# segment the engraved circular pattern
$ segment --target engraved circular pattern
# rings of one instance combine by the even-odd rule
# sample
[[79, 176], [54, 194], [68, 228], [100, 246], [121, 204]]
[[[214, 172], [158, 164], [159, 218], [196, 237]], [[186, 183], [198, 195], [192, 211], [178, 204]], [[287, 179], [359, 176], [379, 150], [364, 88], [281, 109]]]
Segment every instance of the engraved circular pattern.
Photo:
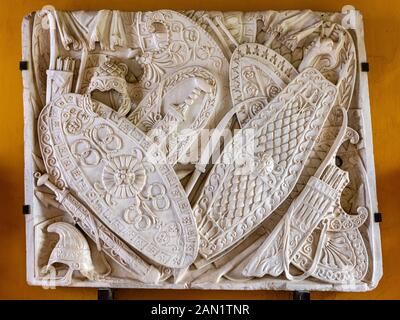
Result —
[[[65, 187], [70, 189], [82, 199], [111, 232], [152, 260], [167, 267], [182, 268], [191, 264], [197, 256], [198, 242], [195, 223], [189, 201], [177, 176], [163, 155], [142, 132], [125, 118], [102, 103], [97, 103], [96, 112], [89, 113], [89, 122], [79, 135], [70, 134], [62, 129], [67, 119], [62, 118], [62, 114], [72, 109], [87, 110], [87, 96], [76, 94], [66, 94], [54, 100], [44, 108], [39, 120], [39, 133], [42, 150], [48, 148], [49, 152], [44, 154], [46, 168], [52, 180], [59, 184], [58, 172], [62, 172], [65, 179]], [[181, 233], [172, 240], [174, 245], [162, 246], [153, 238], [159, 231], [157, 223], [151, 223], [148, 229], [144, 230], [141, 226], [147, 218], [164, 224], [175, 223], [180, 226]], [[93, 147], [101, 156], [101, 160], [88, 166], [80, 163], [73, 153], [73, 143], [83, 139], [88, 139]], [[141, 216], [134, 213], [125, 214], [126, 209], [131, 207], [135, 201], [139, 201]], [[100, 138], [97, 134], [99, 129], [109, 127]], [[156, 182], [162, 188], [148, 187]], [[118, 141], [111, 147], [107, 144]], [[55, 167], [58, 171], [53, 173]]]
[[131, 155], [120, 155], [112, 158], [105, 166], [103, 170], [102, 177], [103, 185], [108, 192], [118, 198], [122, 198], [123, 199], [135, 196], [142, 190], [146, 182], [146, 172], [142, 164], [138, 160], [137, 158]]

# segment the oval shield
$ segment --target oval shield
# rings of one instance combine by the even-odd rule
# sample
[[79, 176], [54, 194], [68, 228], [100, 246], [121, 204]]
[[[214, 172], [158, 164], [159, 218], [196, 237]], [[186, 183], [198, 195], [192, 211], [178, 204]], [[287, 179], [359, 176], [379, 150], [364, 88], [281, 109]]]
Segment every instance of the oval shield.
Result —
[[296, 77], [282, 92], [269, 103], [265, 97], [251, 99], [252, 104], [259, 105], [260, 111], [234, 137], [227, 145], [209, 174], [194, 208], [201, 240], [199, 253], [207, 260], [211, 260], [226, 250], [230, 249], [254, 229], [276, 209], [289, 194], [297, 182], [312, 148], [334, 103], [337, 91], [335, 86], [323, 77], [319, 71], [313, 68], [308, 68]]
[[138, 129], [128, 120], [102, 103], [90, 99], [90, 97], [77, 94], [66, 94], [53, 101], [42, 110], [38, 125], [40, 145], [47, 170], [52, 180], [60, 187], [67, 187], [88, 206], [107, 227], [128, 244], [155, 262], [171, 268], [182, 268], [191, 264], [197, 255], [198, 241], [196, 226], [188, 199], [175, 173], [162, 152]]

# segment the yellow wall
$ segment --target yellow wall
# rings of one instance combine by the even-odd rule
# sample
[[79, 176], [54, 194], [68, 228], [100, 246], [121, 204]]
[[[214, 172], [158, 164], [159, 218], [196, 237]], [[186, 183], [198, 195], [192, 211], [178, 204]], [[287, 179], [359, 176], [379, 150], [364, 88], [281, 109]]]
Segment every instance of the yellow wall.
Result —
[[[146, 0], [75, 0], [71, 1], [55, 0], [0, 0], [0, 161], [0, 298], [25, 299], [95, 299], [97, 295], [96, 289], [64, 288], [49, 290], [27, 286], [25, 279], [25, 235], [24, 220], [21, 210], [23, 202], [23, 113], [21, 75], [17, 68], [21, 49], [20, 32], [20, 24], [24, 15], [32, 11], [40, 9], [44, 4], [51, 4], [61, 10], [76, 10], [119, 9], [128, 11], [149, 10], [164, 8], [179, 9], [254, 10], [277, 9], [309, 9], [325, 11], [338, 11], [344, 5], [351, 1], [321, 0], [298, 1], [282, 0], [229, 0], [225, 1], [209, 0], [170, 0], [166, 1]], [[369, 76], [374, 146], [375, 154], [379, 207], [384, 214], [384, 220], [381, 226], [384, 268], [384, 276], [376, 290], [366, 293], [312, 293], [312, 298], [331, 299], [400, 299], [400, 271], [398, 267], [400, 263], [400, 215], [399, 211], [400, 201], [400, 89], [399, 85], [400, 77], [400, 1], [370, 1], [352, 0], [352, 4], [362, 12], [365, 21], [366, 43], [368, 58], [371, 67]], [[154, 290], [119, 290], [116, 298], [151, 299], [239, 299], [243, 298], [262, 299], [288, 299], [291, 295], [287, 292], [276, 292], [254, 291], [242, 292], [226, 291], [210, 292], [193, 290], [189, 291]]]

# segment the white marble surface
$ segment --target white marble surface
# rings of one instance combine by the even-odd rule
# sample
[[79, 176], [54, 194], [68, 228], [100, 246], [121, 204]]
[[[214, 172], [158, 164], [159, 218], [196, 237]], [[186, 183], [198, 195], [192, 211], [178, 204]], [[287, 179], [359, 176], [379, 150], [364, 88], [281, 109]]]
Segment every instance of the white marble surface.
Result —
[[25, 203], [31, 206], [31, 213], [26, 216], [27, 248], [27, 280], [31, 285], [85, 287], [265, 290], [364, 291], [374, 289], [382, 275], [381, 245], [378, 225], [373, 218], [377, 208], [367, 73], [360, 70], [360, 63], [366, 61], [361, 13], [349, 6], [336, 13], [304, 11], [221, 12], [189, 11], [122, 12], [109, 10], [94, 12], [62, 12], [48, 6], [23, 19], [23, 60], [28, 61], [29, 70], [23, 71], [25, 135]]

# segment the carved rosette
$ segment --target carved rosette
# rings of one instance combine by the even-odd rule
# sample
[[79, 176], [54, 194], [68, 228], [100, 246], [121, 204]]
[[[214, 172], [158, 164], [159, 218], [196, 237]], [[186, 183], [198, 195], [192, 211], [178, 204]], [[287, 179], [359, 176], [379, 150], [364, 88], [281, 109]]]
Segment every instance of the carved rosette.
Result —
[[129, 155], [122, 155], [110, 159], [104, 167], [102, 175], [102, 180], [104, 187], [108, 193], [118, 198], [123, 199], [130, 198], [135, 196], [142, 191], [146, 183], [146, 170], [136, 157]]

